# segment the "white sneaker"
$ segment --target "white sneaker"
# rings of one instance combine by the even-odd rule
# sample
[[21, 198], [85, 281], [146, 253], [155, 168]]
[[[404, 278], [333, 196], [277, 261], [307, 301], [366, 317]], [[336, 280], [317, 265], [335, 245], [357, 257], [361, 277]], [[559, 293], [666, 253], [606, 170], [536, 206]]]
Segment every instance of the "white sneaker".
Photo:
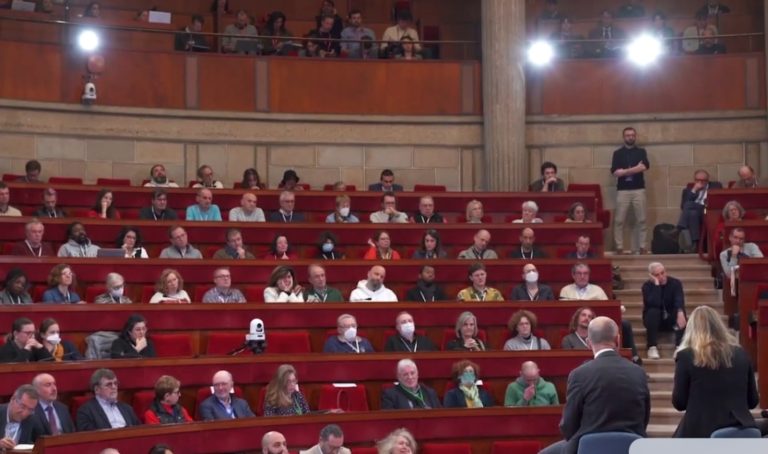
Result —
[[660, 359], [660, 355], [658, 350], [657, 347], [653, 346], [648, 349], [647, 355], [647, 359], [652, 360], [656, 360]]

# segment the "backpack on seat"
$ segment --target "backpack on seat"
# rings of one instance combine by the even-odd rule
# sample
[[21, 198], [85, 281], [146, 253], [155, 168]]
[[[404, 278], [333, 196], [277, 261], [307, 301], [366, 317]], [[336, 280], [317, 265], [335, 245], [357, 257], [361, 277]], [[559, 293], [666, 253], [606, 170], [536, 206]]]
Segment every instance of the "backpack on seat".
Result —
[[86, 341], [87, 347], [85, 356], [87, 360], [98, 359], [110, 359], [111, 355], [111, 348], [112, 344], [118, 337], [118, 333], [107, 331], [98, 331], [86, 337]]
[[653, 230], [653, 234], [651, 246], [651, 250], [653, 254], [676, 254], [680, 253], [679, 240], [679, 232], [674, 224], [663, 223], [655, 226]]

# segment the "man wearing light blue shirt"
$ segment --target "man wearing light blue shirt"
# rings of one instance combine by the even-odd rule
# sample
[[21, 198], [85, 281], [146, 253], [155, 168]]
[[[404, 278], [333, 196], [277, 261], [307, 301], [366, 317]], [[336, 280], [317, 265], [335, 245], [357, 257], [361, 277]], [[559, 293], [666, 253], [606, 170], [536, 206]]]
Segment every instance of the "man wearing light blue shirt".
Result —
[[98, 369], [91, 375], [90, 384], [94, 397], [85, 402], [77, 411], [76, 423], [78, 431], [85, 431], [136, 426], [141, 424], [131, 406], [118, 400], [118, 389], [119, 383], [113, 371], [109, 369]]
[[[358, 59], [363, 58], [362, 41], [363, 37], [369, 37], [373, 42], [376, 39], [375, 34], [371, 29], [362, 26], [362, 13], [359, 9], [354, 9], [349, 12], [349, 26], [344, 29], [341, 33], [341, 40], [350, 40], [341, 42], [342, 51], [350, 58]], [[372, 47], [373, 52], [375, 55], [376, 51]], [[370, 51], [365, 54], [371, 53]]]
[[213, 196], [211, 190], [206, 188], [202, 188], [198, 190], [196, 198], [196, 204], [186, 208], [186, 221], [222, 221], [220, 210], [217, 205], [212, 203]]
[[0, 451], [12, 450], [18, 444], [33, 444], [38, 436], [42, 435], [42, 431], [34, 419], [31, 417], [38, 403], [38, 395], [33, 386], [27, 384], [17, 388], [8, 404], [0, 405], [0, 446]]

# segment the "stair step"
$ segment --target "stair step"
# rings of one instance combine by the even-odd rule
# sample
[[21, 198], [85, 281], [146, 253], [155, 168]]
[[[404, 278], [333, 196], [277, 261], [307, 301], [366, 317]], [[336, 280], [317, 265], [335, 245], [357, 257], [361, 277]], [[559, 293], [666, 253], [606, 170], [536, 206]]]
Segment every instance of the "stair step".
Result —
[[648, 383], [651, 393], [658, 391], [667, 391], [672, 389], [674, 377], [674, 373], [668, 373], [648, 373]]
[[[718, 291], [711, 287], [705, 288], [685, 288], [685, 293], [686, 305], [706, 304], [710, 305], [718, 301], [722, 307], [721, 297]], [[636, 302], [642, 306], [642, 294], [640, 288], [631, 288], [622, 290], [614, 290], [613, 292], [617, 300], [628, 303]]]
[[673, 408], [671, 403], [672, 397], [672, 390], [659, 390], [651, 393], [652, 408]]
[[644, 370], [648, 373], [674, 373], [675, 365], [674, 361], [671, 357], [671, 351], [669, 357], [664, 357], [663, 353], [665, 349], [662, 347], [661, 351], [662, 355], [662, 358], [658, 360], [646, 360], [644, 350], [640, 351], [643, 358], [643, 366]]
[[679, 423], [684, 413], [685, 412], [680, 412], [675, 409], [671, 407], [667, 408], [657, 408], [651, 407], [651, 421], [655, 424], [666, 424], [675, 425]]
[[670, 268], [678, 264], [690, 264], [694, 265], [698, 264], [707, 263], [701, 260], [697, 254], [658, 254], [636, 255], [617, 255], [611, 251], [608, 251], [603, 254], [612, 260], [616, 264], [629, 264], [643, 265], [647, 266], [649, 263], [654, 261], [663, 263]]
[[649, 437], [654, 438], [671, 438], [677, 428], [677, 424], [649, 424], [647, 428], [647, 433]]

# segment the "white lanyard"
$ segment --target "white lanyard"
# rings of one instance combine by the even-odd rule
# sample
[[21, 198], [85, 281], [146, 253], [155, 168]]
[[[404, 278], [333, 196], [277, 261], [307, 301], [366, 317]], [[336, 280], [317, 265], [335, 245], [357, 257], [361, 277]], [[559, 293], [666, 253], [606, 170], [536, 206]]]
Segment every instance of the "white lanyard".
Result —
[[37, 253], [35, 253], [35, 252], [28, 240], [25, 240], [25, 242], [30, 251], [33, 256], [41, 257], [43, 247], [41, 242], [41, 244]]
[[433, 216], [430, 216], [425, 219], [423, 215], [420, 215], [420, 217], [422, 221], [422, 223], [426, 224], [430, 223], [431, 220]]
[[281, 211], [281, 215], [283, 219], [284, 223], [291, 223], [292, 221], [293, 213], [292, 211], [286, 219], [286, 215]]
[[357, 353], [361, 353], [361, 349], [359, 345], [359, 342], [356, 338], [355, 342], [355, 346], [354, 346], [349, 342], [345, 340], [345, 343], [353, 350]]
[[481, 301], [485, 301], [485, 300], [487, 293], [487, 289], [484, 290], [478, 293], [474, 288], [473, 291], [474, 296], [478, 298], [480, 302]]
[[586, 347], [589, 348], [589, 347], [586, 341], [576, 332], [574, 332], [574, 333], [582, 344]]
[[[412, 350], [408, 342], [400, 336], [400, 338], [401, 342], [405, 345], [406, 349], [410, 352], [416, 352], [418, 347], [418, 343], [416, 340], [414, 343], [413, 348]], [[415, 336], [414, 334], [414, 338], [415, 340]]]
[[[428, 302], [424, 294], [423, 294], [420, 290], [419, 293], [421, 297], [424, 302]], [[434, 294], [431, 299], [431, 302], [434, 302], [435, 300]]]
[[526, 257], [525, 253], [522, 246], [521, 247], [520, 249], [521, 253], [521, 257], [524, 259], [533, 259], [533, 249], [531, 249], [530, 256], [531, 257]]
[[320, 302], [326, 302], [327, 296], [328, 296], [327, 292], [327, 288], [326, 291], [322, 293], [322, 298], [320, 298], [320, 293], [316, 290], [313, 291], [314, 294]]
[[539, 290], [537, 287], [537, 291], [535, 293], [531, 293], [530, 291], [526, 289], [528, 295], [530, 300], [533, 301], [537, 301], [539, 296]]
[[[531, 333], [530, 341], [530, 345], [528, 345], [528, 350], [533, 350], [534, 341], [534, 337]], [[525, 346], [525, 339], [521, 337], [522, 341], [523, 339], [523, 343]]]

